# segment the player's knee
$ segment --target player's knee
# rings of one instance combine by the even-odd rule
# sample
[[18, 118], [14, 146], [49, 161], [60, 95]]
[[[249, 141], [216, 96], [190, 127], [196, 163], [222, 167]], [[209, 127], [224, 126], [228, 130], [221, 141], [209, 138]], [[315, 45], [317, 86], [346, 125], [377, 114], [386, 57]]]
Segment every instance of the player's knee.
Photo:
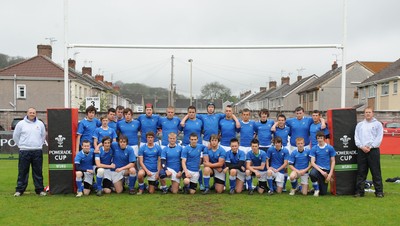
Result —
[[251, 171], [250, 170], [246, 170], [245, 173], [246, 176], [251, 176]]
[[144, 178], [145, 174], [146, 175], [145, 171], [141, 169], [140, 171], [139, 169], [138, 177], [140, 178]]
[[212, 170], [211, 169], [210, 167], [204, 167], [203, 173], [206, 175], [210, 175]]
[[80, 171], [76, 171], [76, 177], [78, 178], [82, 178], [83, 177], [83, 173]]
[[189, 178], [185, 178], [184, 180], [184, 184], [187, 185], [190, 183], [190, 179]]
[[129, 174], [132, 175], [136, 175], [136, 169], [134, 167], [130, 167], [132, 168], [129, 168]]
[[235, 169], [231, 169], [230, 172], [231, 177], [232, 176], [236, 176], [237, 174], [237, 170]]
[[97, 172], [96, 176], [98, 177], [102, 177], [100, 178], [104, 177], [104, 168], [97, 168]]
[[273, 171], [272, 170], [268, 170], [267, 172], [267, 176], [271, 177], [273, 175]]
[[292, 182], [293, 180], [297, 179], [297, 173], [294, 171], [292, 171], [289, 177], [289, 178]]

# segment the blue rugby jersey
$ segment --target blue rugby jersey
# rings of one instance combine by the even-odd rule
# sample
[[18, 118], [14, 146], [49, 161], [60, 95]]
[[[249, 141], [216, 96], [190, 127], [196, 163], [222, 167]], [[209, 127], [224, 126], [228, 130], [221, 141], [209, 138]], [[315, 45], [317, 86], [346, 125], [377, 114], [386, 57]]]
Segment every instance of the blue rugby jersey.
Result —
[[153, 172], [157, 172], [158, 170], [158, 159], [161, 155], [161, 147], [155, 143], [153, 147], [151, 147], [151, 148], [146, 145], [148, 144], [144, 144], [139, 150], [138, 155], [139, 156], [143, 157], [143, 163], [149, 171]]

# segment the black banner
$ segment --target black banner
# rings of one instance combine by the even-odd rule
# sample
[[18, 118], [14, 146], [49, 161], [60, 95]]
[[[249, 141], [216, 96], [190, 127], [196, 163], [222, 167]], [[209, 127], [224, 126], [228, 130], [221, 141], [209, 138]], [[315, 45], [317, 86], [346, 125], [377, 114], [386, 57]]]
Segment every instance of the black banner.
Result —
[[357, 124], [357, 117], [355, 109], [333, 109], [328, 111], [328, 122], [333, 146], [337, 154], [335, 160], [336, 163], [335, 168], [335, 181], [333, 184], [333, 192], [338, 195], [349, 195], [354, 194], [355, 188], [357, 169], [357, 148], [354, 139], [355, 128]]
[[73, 146], [75, 137], [72, 124], [73, 124], [72, 119], [73, 109], [48, 109], [47, 113], [48, 115], [48, 141], [49, 149], [48, 147], [49, 170], [49, 180], [50, 192], [53, 194], [60, 194], [73, 193], [74, 178], [73, 173]]

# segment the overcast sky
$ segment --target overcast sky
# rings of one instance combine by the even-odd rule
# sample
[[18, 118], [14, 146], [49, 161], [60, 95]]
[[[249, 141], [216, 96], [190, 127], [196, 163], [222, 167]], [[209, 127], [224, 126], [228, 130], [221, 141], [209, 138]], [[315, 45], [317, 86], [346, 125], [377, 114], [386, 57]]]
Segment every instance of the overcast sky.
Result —
[[[343, 0], [338, 0], [258, 0], [254, 1], [232, 0], [151, 0], [145, 1], [123, 0], [114, 1], [104, 0], [69, 0], [68, 43], [146, 45], [292, 45], [315, 44], [341, 44], [343, 40]], [[291, 77], [291, 83], [295, 80], [299, 72], [304, 76], [315, 74], [320, 76], [328, 70], [336, 58], [341, 67], [341, 51], [337, 49], [258, 50], [149, 50], [127, 49], [94, 49], [76, 48], [69, 51], [69, 58], [76, 58], [78, 70], [83, 66], [92, 66], [94, 74], [104, 74], [106, 80], [143, 83], [151, 86], [169, 88], [171, 72], [171, 55], [175, 56], [175, 83], [179, 93], [189, 96], [189, 81], [190, 67], [187, 59], [193, 59], [193, 96], [199, 95], [201, 86], [209, 82], [217, 81], [231, 88], [235, 95], [250, 89], [254, 91], [274, 79], [279, 83], [282, 75]], [[0, 9], [0, 52], [12, 56], [33, 57], [36, 53], [36, 44], [50, 44], [49, 38], [54, 37], [57, 41], [53, 43], [53, 60], [62, 65], [64, 53], [64, 0], [14, 0], [2, 1]], [[397, 24], [400, 19], [400, 0], [347, 0], [347, 63], [355, 61], [394, 61], [400, 58], [400, 29]]]

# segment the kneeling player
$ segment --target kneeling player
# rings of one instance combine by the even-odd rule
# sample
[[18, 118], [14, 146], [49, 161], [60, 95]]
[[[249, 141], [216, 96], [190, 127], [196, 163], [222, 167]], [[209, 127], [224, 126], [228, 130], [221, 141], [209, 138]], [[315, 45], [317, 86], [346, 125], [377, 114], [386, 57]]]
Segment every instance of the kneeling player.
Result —
[[221, 193], [224, 191], [224, 187], [226, 175], [224, 169], [225, 160], [226, 152], [223, 148], [219, 146], [219, 142], [218, 135], [213, 134], [210, 138], [210, 149], [206, 147], [203, 154], [204, 174], [204, 179], [205, 189], [202, 194], [207, 194], [211, 191], [209, 190], [210, 176], [214, 174], [215, 190], [217, 193]]
[[256, 176], [258, 179], [258, 186], [257, 190], [261, 195], [267, 188], [266, 182], [267, 180], [266, 155], [264, 151], [259, 149], [259, 142], [256, 138], [251, 141], [251, 147], [252, 151], [248, 152], [246, 158], [246, 182], [248, 186], [249, 191], [248, 192], [249, 196], [253, 194], [252, 180], [252, 176]]
[[113, 162], [115, 165], [115, 170], [111, 169], [111, 171], [106, 171], [104, 176], [103, 183], [104, 193], [111, 193], [111, 188], [113, 184], [116, 193], [122, 193], [123, 189], [124, 176], [129, 176], [129, 194], [135, 194], [134, 186], [137, 178], [135, 169], [136, 159], [133, 148], [130, 146], [128, 146], [128, 138], [124, 135], [120, 134], [118, 138], [118, 143], [114, 142], [110, 145], [113, 152]]
[[203, 144], [198, 144], [198, 136], [196, 133], [192, 133], [189, 138], [190, 144], [184, 147], [181, 157], [183, 171], [184, 173], [183, 177], [184, 179], [184, 193], [188, 193], [193, 194], [196, 192], [199, 175], [200, 164], [202, 152], [204, 148]]
[[226, 160], [225, 160], [227, 167], [225, 170], [229, 169], [230, 189], [230, 194], [238, 193], [242, 192], [245, 180], [245, 163], [246, 159], [244, 151], [240, 150], [239, 149], [239, 142], [237, 138], [233, 138], [232, 140], [231, 138], [230, 144], [231, 150], [229, 150], [226, 154]]
[[182, 147], [176, 144], [177, 137], [177, 133], [172, 132], [168, 134], [168, 138], [169, 144], [162, 150], [161, 155], [161, 165], [162, 169], [160, 170], [161, 188], [163, 194], [165, 194], [169, 191], [167, 190], [165, 177], [170, 177], [172, 182], [170, 191], [175, 194], [178, 193], [179, 189], [180, 179], [182, 175], [181, 168], [181, 157]]
[[[78, 152], [76, 156], [75, 157], [74, 161], [76, 172], [75, 171], [76, 177], [75, 179], [77, 188], [77, 193], [76, 197], [80, 197], [84, 194], [85, 195], [89, 195], [91, 190], [90, 189], [91, 186], [93, 182], [93, 175], [94, 161], [93, 163], [94, 155], [94, 149], [90, 147], [90, 141], [86, 140], [82, 141], [82, 150]], [[83, 184], [82, 182], [83, 179]]]
[[316, 134], [318, 145], [312, 147], [310, 152], [311, 162], [312, 168], [309, 175], [311, 179], [314, 190], [314, 196], [324, 195], [327, 194], [328, 183], [333, 179], [333, 175], [335, 164], [335, 160], [336, 152], [332, 146], [325, 143], [325, 136], [324, 132], [320, 131]]
[[291, 170], [290, 179], [292, 187], [291, 191], [290, 191], [289, 195], [295, 195], [295, 193], [298, 187], [298, 179], [301, 178], [301, 189], [300, 189], [303, 195], [307, 195], [308, 189], [308, 176], [309, 178], [308, 172], [312, 166], [308, 163], [310, 162], [310, 158], [309, 156], [310, 150], [304, 146], [304, 139], [300, 137], [296, 139], [296, 143], [297, 149], [294, 150], [290, 155], [288, 163], [289, 163], [289, 167]]
[[289, 151], [285, 148], [282, 145], [282, 140], [279, 136], [274, 139], [274, 146], [269, 148], [267, 152], [267, 165], [268, 171], [267, 175], [268, 185], [270, 189], [268, 192], [269, 196], [273, 194], [273, 180], [274, 178], [277, 186], [277, 190], [276, 188], [277, 193], [281, 193], [283, 189], [285, 168], [286, 168], [288, 163]]
[[96, 176], [97, 190], [97, 196], [101, 196], [102, 194], [103, 188], [102, 183], [105, 172], [109, 172], [111, 168], [112, 169], [115, 169], [115, 165], [116, 164], [112, 163], [112, 158], [113, 154], [111, 148], [111, 137], [107, 136], [106, 136], [102, 138], [101, 143], [96, 146], [95, 151]]
[[139, 163], [141, 167], [138, 174], [139, 190], [137, 194], [139, 195], [143, 194], [145, 186], [144, 185], [144, 179], [146, 176], [149, 184], [148, 192], [151, 194], [155, 192], [156, 182], [159, 178], [160, 163], [161, 147], [154, 143], [155, 134], [151, 131], [146, 134], [147, 143], [142, 146], [139, 151]]

